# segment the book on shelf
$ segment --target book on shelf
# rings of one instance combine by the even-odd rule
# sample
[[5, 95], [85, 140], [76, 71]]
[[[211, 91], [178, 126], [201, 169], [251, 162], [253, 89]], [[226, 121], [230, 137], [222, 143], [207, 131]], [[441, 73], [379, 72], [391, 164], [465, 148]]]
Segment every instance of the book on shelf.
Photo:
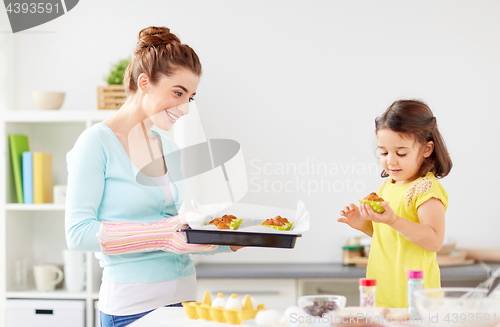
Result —
[[22, 153], [22, 167], [23, 193], [24, 203], [29, 204], [33, 204], [33, 152], [27, 151]]
[[24, 203], [23, 191], [22, 170], [22, 153], [28, 151], [29, 151], [28, 137], [26, 135], [16, 134], [9, 134], [9, 142], [11, 157], [12, 167], [16, 194], [18, 203]]
[[38, 152], [33, 152], [33, 203], [53, 203], [52, 194], [52, 154], [48, 153]]

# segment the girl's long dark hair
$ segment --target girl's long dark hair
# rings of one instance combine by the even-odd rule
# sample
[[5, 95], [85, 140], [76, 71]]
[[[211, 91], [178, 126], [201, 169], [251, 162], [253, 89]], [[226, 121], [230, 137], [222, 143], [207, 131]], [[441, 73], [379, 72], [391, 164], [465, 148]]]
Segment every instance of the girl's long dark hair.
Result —
[[[419, 171], [421, 177], [425, 176], [428, 172], [432, 172], [438, 179], [448, 175], [452, 167], [452, 161], [450, 157], [445, 143], [438, 129], [436, 119], [428, 106], [420, 100], [398, 100], [391, 104], [382, 116], [375, 118], [376, 133], [383, 128], [387, 128], [404, 136], [413, 138], [418, 142], [423, 145], [432, 140], [434, 144], [434, 149], [431, 155], [424, 159]], [[389, 176], [385, 170], [381, 174], [382, 178]]]

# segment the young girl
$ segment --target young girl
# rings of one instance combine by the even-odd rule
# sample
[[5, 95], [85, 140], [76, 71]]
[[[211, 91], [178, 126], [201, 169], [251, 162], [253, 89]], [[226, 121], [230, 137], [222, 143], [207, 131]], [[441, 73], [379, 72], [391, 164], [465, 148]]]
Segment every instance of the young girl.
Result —
[[381, 177], [389, 177], [376, 193], [385, 200], [382, 205], [386, 211], [380, 214], [373, 211], [368, 204], [346, 206], [339, 214], [344, 217], [338, 220], [372, 237], [372, 241], [367, 270], [367, 278], [377, 279], [376, 305], [381, 307], [400, 308], [407, 306], [407, 282], [406, 271], [411, 270], [422, 270], [424, 274], [424, 288], [440, 288], [440, 273], [435, 254], [441, 247], [444, 239], [445, 221], [445, 213], [448, 203], [447, 193], [437, 179], [447, 176], [453, 166], [443, 139], [437, 127], [436, 119], [427, 105], [421, 101], [411, 100], [401, 100], [393, 103], [382, 116], [375, 120], [376, 131], [380, 162], [383, 168]]

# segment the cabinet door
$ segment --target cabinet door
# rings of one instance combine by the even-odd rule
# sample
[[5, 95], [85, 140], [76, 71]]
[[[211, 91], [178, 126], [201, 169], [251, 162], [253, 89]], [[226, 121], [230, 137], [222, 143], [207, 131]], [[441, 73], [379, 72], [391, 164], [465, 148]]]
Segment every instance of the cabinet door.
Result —
[[215, 298], [219, 292], [223, 293], [226, 299], [235, 292], [242, 301], [247, 294], [255, 298], [258, 304], [262, 303], [268, 308], [285, 308], [289, 306], [296, 305], [296, 279], [222, 279], [216, 278], [214, 279], [198, 279], [197, 301], [201, 302], [206, 291], [210, 292], [211, 299]]

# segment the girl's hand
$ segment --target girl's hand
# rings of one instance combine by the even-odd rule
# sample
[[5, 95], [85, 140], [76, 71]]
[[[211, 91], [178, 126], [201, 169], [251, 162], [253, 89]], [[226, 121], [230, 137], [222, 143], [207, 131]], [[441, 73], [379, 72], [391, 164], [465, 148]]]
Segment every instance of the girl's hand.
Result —
[[337, 221], [342, 223], [346, 223], [348, 225], [353, 228], [361, 231], [370, 236], [372, 235], [373, 231], [371, 222], [364, 217], [360, 215], [360, 210], [356, 205], [351, 203], [350, 205], [345, 207], [344, 210], [340, 211], [340, 215], [345, 218], [338, 218]]
[[368, 204], [364, 203], [360, 205], [360, 216], [368, 220], [379, 223], [383, 223], [391, 226], [398, 218], [390, 206], [384, 201], [381, 206], [386, 210], [382, 213], [378, 213], [374, 211]]

